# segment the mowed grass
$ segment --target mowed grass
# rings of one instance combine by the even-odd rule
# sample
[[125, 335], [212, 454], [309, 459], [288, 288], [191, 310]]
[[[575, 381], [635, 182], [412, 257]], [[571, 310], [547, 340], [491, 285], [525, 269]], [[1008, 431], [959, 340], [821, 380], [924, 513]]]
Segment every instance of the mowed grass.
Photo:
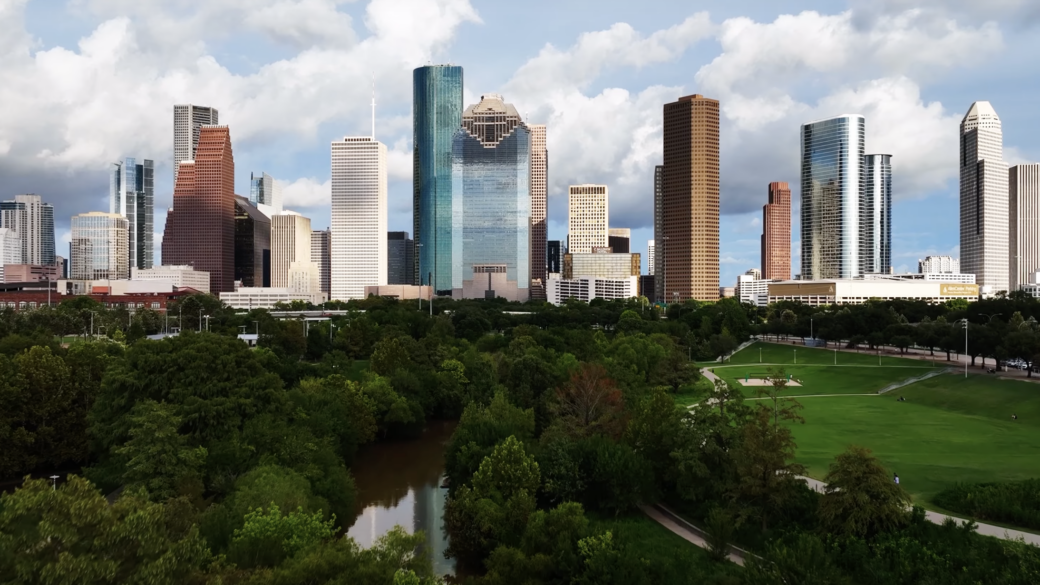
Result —
[[[782, 368], [784, 372], [800, 382], [802, 386], [791, 386], [784, 392], [788, 395], [838, 394], [859, 394], [874, 393], [890, 384], [927, 373], [933, 369], [931, 367], [877, 366], [790, 366], [772, 366], [776, 369]], [[714, 367], [714, 372], [734, 388], [741, 388], [747, 397], [756, 397], [758, 388], [751, 386], [744, 386], [741, 382], [746, 376], [750, 378], [764, 378], [768, 376], [770, 366], [757, 366]]]
[[[926, 503], [936, 493], [957, 482], [985, 482], [1018, 480], [1040, 476], [1040, 385], [977, 375], [965, 379], [955, 375], [941, 375], [880, 396], [843, 396], [800, 399], [806, 423], [793, 428], [798, 447], [797, 459], [808, 467], [810, 476], [823, 479], [833, 458], [852, 444], [869, 447], [890, 470], [900, 475], [901, 483], [919, 503]], [[1011, 413], [1018, 414], [1019, 420], [1011, 421]], [[905, 397], [907, 402], [897, 402], [899, 396]]]
[[[840, 365], [936, 367], [929, 361], [880, 355], [867, 351], [861, 352], [793, 346], [766, 342], [756, 342], [727, 359], [726, 365], [752, 364], [831, 365]], [[704, 368], [722, 364], [712, 363], [699, 364]]]

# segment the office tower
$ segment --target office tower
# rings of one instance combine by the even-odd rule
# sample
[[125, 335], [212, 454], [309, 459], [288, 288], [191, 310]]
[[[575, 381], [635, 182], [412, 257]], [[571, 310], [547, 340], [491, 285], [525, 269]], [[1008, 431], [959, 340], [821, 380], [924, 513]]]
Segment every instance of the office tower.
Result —
[[1024, 284], [1034, 283], [1036, 273], [1040, 271], [1040, 163], [1015, 165], [1009, 169], [1009, 231], [1010, 237], [1009, 248], [1010, 274], [1009, 291], [1019, 290]]
[[206, 126], [201, 128], [194, 160], [181, 161], [173, 196], [173, 207], [168, 211], [162, 246], [162, 265], [191, 265], [197, 270], [209, 273], [212, 294], [234, 291], [235, 263], [235, 225], [234, 162], [229, 130], [227, 126]]
[[714, 300], [719, 299], [719, 101], [695, 94], [664, 105], [662, 213], [663, 236], [654, 240], [663, 242], [662, 273], [667, 301]]
[[202, 126], [219, 124], [218, 110], [210, 107], [186, 104], [174, 106], [174, 159], [173, 166], [175, 187], [177, 180], [179, 165], [182, 161], [195, 159], [201, 133]]
[[154, 162], [145, 158], [139, 165], [134, 158], [126, 158], [123, 162], [115, 163], [110, 175], [110, 207], [109, 212], [121, 215], [128, 220], [129, 232], [128, 250], [130, 266], [134, 268], [151, 268], [153, 264], [154, 204]]
[[[452, 194], [453, 202], [451, 287], [454, 295], [466, 298], [486, 298], [493, 295], [522, 302], [530, 297], [531, 259], [531, 194], [530, 189], [531, 133], [514, 107], [497, 94], [485, 94], [478, 104], [468, 107], [462, 117], [461, 127], [455, 134], [452, 149]], [[434, 278], [439, 289], [442, 277], [435, 274]]]
[[[654, 253], [649, 255], [648, 260], [651, 264], [647, 267], [650, 275], [662, 275], [663, 252], [659, 255], [656, 250], [656, 243], [660, 241], [664, 245], [663, 201], [664, 169], [663, 165], [656, 165], [654, 171], [654, 183], [653, 187], [654, 207], [653, 240], [655, 248]], [[657, 277], [653, 282], [655, 288], [653, 294], [656, 299], [663, 300], [663, 278]]]
[[568, 190], [568, 253], [590, 253], [595, 248], [607, 247], [609, 243], [608, 229], [609, 211], [608, 188], [604, 185], [571, 185]]
[[653, 276], [655, 272], [655, 262], [656, 258], [655, 251], [655, 240], [651, 238], [648, 242], [647, 258], [648, 274], [649, 276]]
[[864, 177], [860, 208], [860, 237], [861, 273], [889, 273], [891, 269], [891, 227], [892, 205], [892, 176], [891, 155], [883, 154], [869, 154], [864, 157]]
[[547, 241], [547, 258], [546, 262], [547, 266], [547, 273], [552, 274], [558, 274], [562, 272], [562, 243], [558, 240], [554, 240], [552, 241]]
[[862, 275], [860, 247], [860, 205], [862, 197], [864, 176], [865, 118], [858, 115], [845, 115], [806, 124], [801, 127], [801, 280], [851, 278]]
[[919, 261], [919, 273], [924, 274], [940, 274], [944, 273], [959, 274], [961, 273], [960, 261], [949, 256], [928, 256], [924, 259]]
[[388, 260], [387, 273], [387, 285], [413, 285], [414, 263], [414, 241], [408, 237], [408, 232], [398, 231], [392, 231], [387, 233], [387, 244], [388, 248], [387, 255]]
[[311, 236], [311, 256], [310, 260], [317, 266], [319, 274], [319, 290], [327, 295], [330, 293], [331, 287], [331, 263], [331, 229], [325, 230], [313, 230]]
[[295, 212], [288, 211], [271, 217], [271, 286], [277, 288], [289, 288], [290, 271], [294, 262], [301, 261], [311, 262], [311, 220]]
[[530, 261], [531, 271], [531, 296], [541, 300], [545, 300], [546, 258], [547, 226], [547, 181], [548, 159], [546, 143], [546, 126], [542, 124], [533, 124], [529, 126], [531, 134], [531, 155], [530, 168], [531, 214], [531, 257]]
[[610, 228], [608, 231], [608, 245], [614, 253], [630, 253], [630, 248], [631, 232], [630, 228]]
[[250, 192], [249, 201], [252, 205], [257, 206], [263, 205], [269, 207], [271, 214], [277, 214], [283, 212], [282, 191], [282, 186], [266, 173], [256, 174], [251, 172], [250, 181]]
[[0, 227], [0, 282], [3, 282], [4, 277], [3, 268], [6, 265], [14, 265], [21, 264], [22, 252], [21, 237], [12, 229]]
[[332, 199], [331, 222], [331, 287], [330, 298], [334, 300], [365, 299], [365, 286], [387, 285], [387, 147], [372, 137], [346, 137], [331, 144], [331, 187]]
[[437, 65], [416, 68], [413, 72], [413, 234], [417, 249], [413, 282], [430, 284], [427, 280], [433, 275], [435, 290], [449, 294], [452, 287], [452, 144], [455, 133], [462, 124], [463, 102], [463, 69], [457, 66]]
[[270, 287], [271, 257], [271, 219], [257, 208], [246, 198], [235, 195], [235, 236], [234, 279], [241, 282], [243, 287]]
[[976, 282], [983, 294], [989, 295], [1008, 290], [1009, 280], [1009, 201], [1007, 165], [1002, 156], [1002, 132], [1000, 119], [988, 101], [978, 101], [973, 104], [961, 122], [960, 163], [960, 257], [963, 273], [976, 274]]
[[791, 191], [787, 182], [771, 182], [768, 187], [768, 202], [763, 207], [763, 233], [761, 237], [761, 261], [763, 278], [767, 280], [791, 280]]
[[68, 278], [68, 272], [69, 260], [61, 256], [56, 256], [55, 261], [55, 265], [58, 269], [58, 273], [60, 278]]
[[17, 233], [21, 242], [21, 264], [53, 266], [55, 259], [54, 224], [54, 210], [51, 204], [43, 202], [41, 196], [33, 194], [15, 195], [13, 200], [0, 202], [0, 227], [11, 229]]
[[125, 280], [130, 278], [129, 233], [129, 220], [118, 213], [91, 212], [71, 217], [71, 237], [73, 260], [72, 280]]

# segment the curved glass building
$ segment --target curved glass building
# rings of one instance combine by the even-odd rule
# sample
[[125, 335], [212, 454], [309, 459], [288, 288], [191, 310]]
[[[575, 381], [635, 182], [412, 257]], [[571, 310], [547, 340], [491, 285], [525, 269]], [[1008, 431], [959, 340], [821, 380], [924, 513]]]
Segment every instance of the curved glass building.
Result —
[[892, 174], [891, 155], [885, 154], [867, 154], [864, 160], [864, 186], [861, 203], [861, 240], [860, 244], [861, 258], [861, 269], [863, 273], [888, 273], [891, 269]]
[[461, 125], [463, 109], [463, 68], [458, 66], [437, 65], [416, 68], [413, 72], [413, 230], [416, 249], [414, 283], [421, 284], [433, 284], [438, 294], [452, 294], [452, 144], [454, 135]]
[[864, 184], [865, 119], [858, 115], [844, 115], [806, 124], [801, 127], [801, 276], [802, 280], [849, 278], [862, 274], [860, 248], [860, 207]]
[[530, 297], [530, 225], [531, 209], [530, 174], [531, 132], [512, 105], [506, 104], [498, 94], [483, 95], [480, 103], [468, 108], [463, 115], [461, 128], [455, 133], [452, 152], [452, 257], [451, 286], [457, 298], [493, 298], [497, 296], [523, 302]]

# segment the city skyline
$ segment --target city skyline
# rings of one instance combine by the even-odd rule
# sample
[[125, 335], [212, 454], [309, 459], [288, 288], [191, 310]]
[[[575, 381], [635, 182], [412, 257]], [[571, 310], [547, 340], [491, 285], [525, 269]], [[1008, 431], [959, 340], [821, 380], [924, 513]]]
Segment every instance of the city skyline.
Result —
[[[757, 263], [764, 182], [791, 181], [796, 210], [799, 202], [795, 130], [807, 120], [852, 111], [869, 117], [871, 151], [892, 153], [896, 183], [893, 224], [893, 267], [912, 271], [917, 259], [929, 254], [957, 254], [958, 236], [947, 233], [959, 214], [949, 203], [957, 197], [956, 124], [972, 101], [991, 100], [1005, 122], [1006, 157], [1011, 164], [1035, 161], [1040, 153], [1030, 135], [1040, 116], [1026, 106], [1035, 92], [1035, 66], [1020, 56], [1030, 54], [1032, 24], [1024, 9], [1006, 5], [981, 12], [926, 3], [914, 14], [895, 6], [836, 5], [812, 14], [793, 4], [735, 6], [707, 3], [705, 15], [663, 4], [650, 12], [607, 1], [595, 14], [571, 19], [486, 55], [474, 50], [510, 15], [502, 6], [474, 6], [462, 1], [436, 17], [437, 36], [391, 37], [390, 29], [361, 24], [371, 2], [340, 7], [351, 33], [343, 44], [324, 33], [310, 41], [341, 56], [344, 67], [314, 71], [323, 78], [299, 78], [309, 57], [289, 40], [251, 23], [238, 34], [266, 48], [247, 65], [235, 43], [220, 47], [212, 28], [186, 32], [185, 17], [124, 7], [89, 8], [73, 28], [58, 28], [31, 3], [3, 15], [11, 30], [39, 39], [28, 54], [57, 54], [59, 47], [69, 48], [68, 65], [90, 70], [99, 62], [75, 47], [80, 39], [116, 32], [100, 25], [127, 18], [116, 44], [142, 40], [157, 22], [198, 42], [181, 54], [163, 54], [166, 36], [141, 44], [136, 62], [123, 57], [102, 86], [75, 85], [70, 106], [55, 106], [49, 98], [35, 98], [50, 109], [39, 114], [24, 98], [11, 102], [18, 116], [0, 122], [0, 139], [10, 187], [0, 200], [21, 193], [39, 193], [57, 206], [58, 250], [68, 248], [68, 222], [75, 213], [105, 209], [106, 165], [129, 153], [156, 160], [156, 231], [160, 233], [172, 192], [169, 104], [204, 104], [220, 110], [220, 122], [231, 125], [242, 170], [264, 169], [286, 186], [286, 205], [327, 226], [328, 176], [321, 154], [336, 135], [368, 133], [372, 73], [381, 109], [376, 123], [390, 151], [389, 228], [410, 231], [411, 129], [401, 121], [411, 110], [411, 69], [424, 63], [452, 62], [467, 67], [467, 103], [476, 99], [475, 92], [502, 89], [529, 120], [547, 122], [550, 154], [549, 238], [566, 236], [565, 192], [560, 185], [597, 181], [611, 186], [611, 207], [632, 220], [633, 248], [645, 249], [652, 214], [645, 203], [656, 157], [644, 155], [659, 145], [659, 103], [699, 90], [728, 104], [722, 116], [721, 281], [725, 284]], [[280, 74], [314, 84], [313, 97], [281, 96], [269, 65], [281, 61]], [[804, 40], [816, 33], [839, 44], [825, 64], [804, 58]], [[33, 79], [44, 65], [18, 60], [5, 64], [12, 79]], [[220, 83], [194, 63], [208, 54], [226, 71]], [[104, 114], [106, 132], [92, 132], [81, 102]], [[148, 100], [132, 104], [113, 92], [129, 96], [148, 77]], [[917, 47], [923, 54], [914, 65], [885, 58]], [[92, 148], [76, 150], [62, 141], [65, 136], [90, 136]], [[236, 193], [248, 196], [248, 171], [235, 175]], [[612, 52], [598, 57], [590, 51], [596, 41], [611, 40]], [[156, 57], [156, 76], [142, 76], [139, 63]], [[817, 82], [800, 94], [791, 88], [808, 75]], [[775, 60], [785, 65], [772, 74], [751, 78]], [[356, 57], [362, 47], [378, 56], [371, 66]], [[776, 54], [765, 53], [757, 39], [775, 39]], [[406, 18], [392, 30], [411, 30]], [[749, 18], [747, 28], [738, 28], [738, 16]], [[736, 172], [752, 161], [754, 172]]]

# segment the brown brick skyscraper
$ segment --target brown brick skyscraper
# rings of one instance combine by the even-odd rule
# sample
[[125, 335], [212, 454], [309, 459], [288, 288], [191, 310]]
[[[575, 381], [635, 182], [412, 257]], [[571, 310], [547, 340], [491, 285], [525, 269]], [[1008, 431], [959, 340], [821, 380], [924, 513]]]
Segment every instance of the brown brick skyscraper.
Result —
[[532, 298], [545, 300], [547, 271], [547, 171], [546, 124], [532, 124], [529, 126], [531, 133], [530, 162], [530, 191], [531, 199], [530, 220], [531, 224], [530, 233], [530, 267], [531, 277], [530, 293]]
[[694, 299], [712, 301], [719, 299], [719, 101], [695, 94], [664, 105], [662, 219], [663, 239], [655, 241], [657, 253], [662, 254], [662, 283], [666, 301]]
[[772, 280], [791, 280], [791, 191], [787, 182], [771, 182], [768, 188], [768, 202], [763, 208], [763, 233], [761, 237], [761, 266], [763, 279]]
[[210, 291], [215, 294], [233, 290], [234, 276], [235, 213], [234, 166], [229, 130], [227, 126], [203, 126], [201, 130], [194, 161], [180, 162], [173, 198], [173, 208], [168, 211], [163, 240], [162, 265], [193, 265], [196, 270], [210, 272]]

